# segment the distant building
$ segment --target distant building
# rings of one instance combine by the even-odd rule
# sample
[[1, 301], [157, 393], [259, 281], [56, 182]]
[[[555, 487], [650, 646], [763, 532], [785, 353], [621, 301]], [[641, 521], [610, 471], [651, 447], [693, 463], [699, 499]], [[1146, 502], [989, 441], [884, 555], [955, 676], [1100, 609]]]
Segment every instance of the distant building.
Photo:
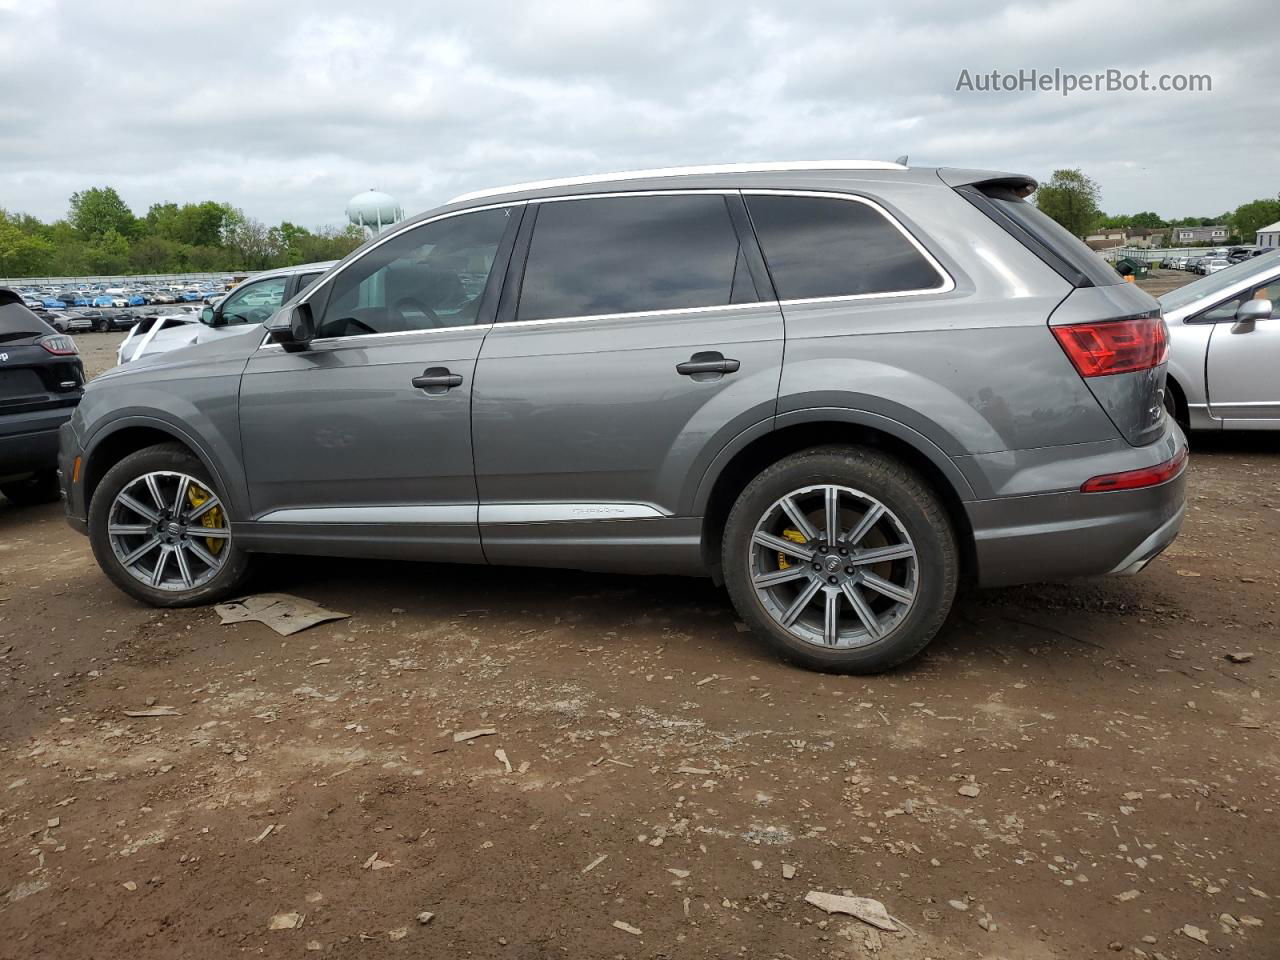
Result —
[[1280, 247], [1280, 220], [1258, 230], [1256, 234], [1256, 244], [1261, 247], [1268, 248], [1275, 248]]
[[1229, 233], [1228, 227], [1221, 225], [1212, 225], [1201, 227], [1173, 227], [1172, 246], [1200, 243], [1225, 243]]
[[1146, 248], [1163, 246], [1167, 230], [1161, 229], [1152, 229], [1129, 227], [1105, 228], [1086, 237], [1086, 243], [1091, 249], [1102, 250], [1123, 246]]

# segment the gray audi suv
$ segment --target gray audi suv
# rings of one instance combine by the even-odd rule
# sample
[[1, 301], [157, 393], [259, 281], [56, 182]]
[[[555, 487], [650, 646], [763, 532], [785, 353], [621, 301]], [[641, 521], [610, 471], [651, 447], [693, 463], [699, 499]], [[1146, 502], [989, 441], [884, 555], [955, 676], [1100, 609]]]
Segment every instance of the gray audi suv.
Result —
[[280, 308], [261, 328], [136, 361], [93, 380], [62, 438], [60, 463], [70, 524], [88, 535], [101, 568], [126, 593], [157, 607], [204, 603], [241, 589], [255, 553], [293, 553], [710, 576], [724, 583], [743, 621], [785, 655], [814, 668], [874, 673], [918, 654], [942, 625], [962, 579], [988, 586], [1140, 569], [1174, 539], [1183, 518], [1186, 441], [1163, 405], [1168, 336], [1157, 304], [1025, 200], [1036, 184], [1023, 175], [872, 162], [811, 162], [668, 169], [531, 183], [465, 195], [373, 238]]

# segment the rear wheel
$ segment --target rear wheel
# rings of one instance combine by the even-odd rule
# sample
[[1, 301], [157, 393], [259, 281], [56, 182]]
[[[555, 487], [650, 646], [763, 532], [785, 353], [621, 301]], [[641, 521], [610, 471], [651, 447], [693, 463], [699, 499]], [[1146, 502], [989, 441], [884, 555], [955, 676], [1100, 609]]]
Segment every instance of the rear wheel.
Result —
[[101, 333], [111, 332], [111, 323], [109, 319], [105, 318], [102, 318], [97, 321], [96, 330]]
[[791, 455], [765, 470], [745, 488], [732, 509], [725, 530], [722, 561], [727, 587], [741, 618], [785, 656], [810, 668], [853, 673], [874, 673], [894, 667], [921, 652], [942, 625], [954, 599], [959, 573], [958, 547], [946, 512], [928, 485], [902, 462], [870, 448], [829, 446]]
[[210, 602], [233, 593], [247, 578], [250, 557], [235, 545], [225, 504], [201, 461], [179, 444], [162, 444], [133, 453], [109, 470], [95, 492], [89, 509], [89, 534], [94, 554], [101, 568], [120, 589], [152, 606], [177, 607]]
[[0, 486], [0, 492], [15, 505], [25, 506], [41, 504], [56, 501], [61, 496], [56, 471], [48, 470], [22, 480], [8, 482]]

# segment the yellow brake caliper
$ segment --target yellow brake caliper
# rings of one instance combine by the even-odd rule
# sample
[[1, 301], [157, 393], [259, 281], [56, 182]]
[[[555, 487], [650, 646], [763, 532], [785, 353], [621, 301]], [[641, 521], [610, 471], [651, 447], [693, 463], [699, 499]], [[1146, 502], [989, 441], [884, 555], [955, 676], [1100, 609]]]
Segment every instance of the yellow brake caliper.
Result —
[[[782, 536], [793, 543], [804, 544], [806, 540], [802, 533], [797, 530], [788, 528], [783, 531]], [[786, 558], [785, 554], [778, 552], [778, 566], [781, 571], [789, 568], [791, 564]]]
[[[192, 484], [188, 487], [187, 496], [190, 505], [193, 510], [198, 508], [206, 502], [211, 496], [207, 491]], [[215, 506], [203, 515], [200, 519], [200, 523], [207, 528], [223, 528], [223, 515], [220, 507]], [[210, 552], [216, 556], [222, 548], [224, 540], [216, 538], [205, 538], [206, 545]]]

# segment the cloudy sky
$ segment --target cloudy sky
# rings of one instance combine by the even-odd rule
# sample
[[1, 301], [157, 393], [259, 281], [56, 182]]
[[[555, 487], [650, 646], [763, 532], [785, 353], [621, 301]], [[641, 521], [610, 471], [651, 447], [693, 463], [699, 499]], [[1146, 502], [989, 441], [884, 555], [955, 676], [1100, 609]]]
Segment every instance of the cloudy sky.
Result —
[[[1122, 12], [1140, 5], [1093, 0], [1035, 3], [820, 0], [756, 3], [745, 0], [525, 0], [521, 2], [406, 0], [275, 2], [266, 0], [0, 0], [0, 207], [56, 218], [74, 189], [112, 184], [140, 215], [154, 201], [227, 200], [266, 222], [340, 223], [350, 195], [376, 185], [417, 213], [465, 190], [534, 178], [688, 163], [910, 155], [912, 164], [988, 167], [1046, 176], [1057, 167], [1080, 167], [1100, 183], [1106, 211], [1153, 209], [1165, 216], [1212, 215], [1280, 190], [1280, 74], [1274, 0], [1161, 0], [1142, 24], [1123, 22]], [[956, 91], [959, 75], [1034, 69], [1087, 74], [1108, 70], [1212, 76], [1212, 92], [998, 92]]]

